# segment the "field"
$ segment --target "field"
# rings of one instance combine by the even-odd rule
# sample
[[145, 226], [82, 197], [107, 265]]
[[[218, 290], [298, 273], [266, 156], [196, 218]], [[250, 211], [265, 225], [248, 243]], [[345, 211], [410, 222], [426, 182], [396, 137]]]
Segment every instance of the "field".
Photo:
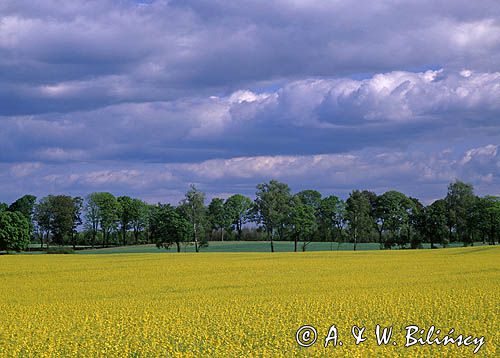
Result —
[[[210, 241], [208, 247], [201, 250], [203, 252], [270, 252], [270, 243], [267, 241]], [[76, 253], [81, 254], [102, 254], [125, 253], [177, 253], [175, 246], [168, 250], [163, 249], [159, 249], [153, 244], [141, 245], [120, 246], [105, 248], [99, 248], [84, 250], [77, 250]], [[307, 247], [307, 251], [353, 251], [353, 243], [341, 243], [340, 245], [336, 242], [310, 242]], [[274, 241], [275, 252], [294, 252], [294, 243], [290, 241]], [[357, 243], [357, 250], [361, 251], [368, 250], [380, 250], [380, 245], [377, 243]], [[181, 252], [196, 252], [193, 245], [181, 246]], [[462, 247], [463, 243], [454, 242], [448, 245], [448, 248], [455, 247]], [[483, 246], [483, 242], [475, 242], [473, 246]], [[430, 244], [424, 243], [423, 248], [430, 249]], [[302, 251], [302, 243], [298, 243], [298, 250]], [[394, 246], [393, 251], [399, 248]], [[38, 248], [39, 245], [32, 246]], [[66, 247], [71, 248], [71, 246]]]
[[[123, 356], [127, 357], [170, 356], [360, 356], [428, 356], [432, 355], [473, 356], [474, 346], [415, 345], [405, 349], [405, 327], [412, 324], [427, 329], [433, 324], [446, 334], [453, 327], [455, 338], [459, 333], [486, 338], [477, 356], [498, 356], [499, 347], [500, 247], [473, 247], [436, 250], [360, 251], [288, 253], [237, 253], [163, 254], [147, 253], [108, 255], [0, 255], [1, 288], [0, 293], [0, 356]], [[315, 326], [319, 339], [311, 348], [301, 348], [295, 341], [296, 329], [305, 324]], [[377, 323], [383, 326], [393, 326], [393, 336], [388, 346], [376, 346], [373, 329]], [[334, 323], [343, 345], [323, 347], [325, 335]], [[366, 341], [356, 346], [350, 333], [352, 325], [366, 326]]]

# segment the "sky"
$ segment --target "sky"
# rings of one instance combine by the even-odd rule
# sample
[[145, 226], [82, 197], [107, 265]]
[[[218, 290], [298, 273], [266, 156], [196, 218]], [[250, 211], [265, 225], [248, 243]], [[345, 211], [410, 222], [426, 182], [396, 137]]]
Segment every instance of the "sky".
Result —
[[352, 189], [367, 189], [380, 193], [396, 189], [428, 203], [445, 195], [448, 183], [457, 179], [473, 184], [478, 195], [500, 195], [500, 2], [496, 0], [387, 0], [363, 2], [340, 0], [286, 0], [266, 1], [178, 0], [161, 1], [101, 0], [6, 0], [0, 1], [0, 201], [10, 202], [29, 192], [40, 197], [50, 194], [86, 195], [95, 191], [109, 191], [116, 195], [130, 195], [151, 202], [178, 202], [191, 183], [207, 193], [208, 199], [239, 193], [254, 196], [256, 184], [273, 179], [288, 183], [294, 192], [305, 189], [316, 189], [325, 195], [334, 194], [345, 198]]

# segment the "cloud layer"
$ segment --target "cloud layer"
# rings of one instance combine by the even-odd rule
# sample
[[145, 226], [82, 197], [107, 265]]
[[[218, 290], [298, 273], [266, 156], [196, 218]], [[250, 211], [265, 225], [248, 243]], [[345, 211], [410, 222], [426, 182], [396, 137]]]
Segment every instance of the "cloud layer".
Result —
[[500, 140], [500, 5], [495, 1], [382, 1], [358, 7], [351, 1], [277, 1], [270, 4], [253, 1], [71, 1], [44, 0], [34, 4], [30, 1], [8, 1], [0, 3], [0, 200], [9, 201], [26, 191], [42, 195], [54, 192], [84, 194], [93, 190], [109, 190], [137, 195], [152, 201], [177, 200], [189, 182], [196, 182], [212, 195], [236, 192], [253, 193], [256, 182], [274, 177], [290, 182], [294, 188], [317, 187], [327, 193], [361, 187], [377, 190], [404, 189], [428, 201], [444, 193], [447, 181], [459, 178], [473, 182], [482, 193], [500, 194], [498, 147]]

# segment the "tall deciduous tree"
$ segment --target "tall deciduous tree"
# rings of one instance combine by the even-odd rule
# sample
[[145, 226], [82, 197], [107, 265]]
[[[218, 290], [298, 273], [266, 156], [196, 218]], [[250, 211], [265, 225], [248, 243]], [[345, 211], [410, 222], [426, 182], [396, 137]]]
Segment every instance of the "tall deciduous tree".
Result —
[[74, 231], [80, 220], [79, 214], [80, 210], [80, 199], [71, 197], [66, 195], [56, 195], [54, 196], [49, 196], [48, 199], [50, 214], [50, 230], [52, 234], [54, 242], [59, 245], [64, 245], [66, 236], [70, 238], [73, 246], [76, 246], [73, 238]]
[[159, 204], [152, 209], [151, 223], [150, 224], [151, 236], [158, 248], [162, 247], [168, 249], [175, 244], [177, 248], [177, 252], [181, 252], [181, 244], [186, 243], [191, 241], [193, 236], [193, 231], [192, 224], [172, 206]]
[[354, 252], [357, 248], [357, 244], [360, 239], [366, 238], [370, 235], [372, 224], [370, 200], [358, 190], [354, 190], [350, 195], [346, 202], [346, 209], [348, 224], [348, 230], [354, 245]]
[[36, 196], [30, 195], [25, 195], [15, 201], [9, 206], [8, 210], [12, 212], [16, 212], [15, 211], [19, 212], [25, 216], [28, 220], [31, 220], [33, 214], [35, 202], [36, 202]]
[[115, 197], [111, 193], [105, 192], [96, 192], [91, 194], [87, 197], [86, 208], [86, 219], [89, 226], [92, 231], [92, 247], [94, 244], [98, 228], [102, 233], [103, 240], [102, 243], [103, 248], [109, 244], [109, 238], [111, 233], [116, 227], [118, 219], [118, 203]]
[[194, 185], [191, 185], [184, 198], [181, 202], [180, 209], [192, 225], [195, 250], [197, 253], [201, 247], [207, 246], [207, 243], [203, 235], [206, 223], [206, 209], [204, 204], [205, 198], [205, 194], [197, 189]]
[[131, 205], [130, 222], [132, 229], [134, 237], [134, 241], [137, 246], [139, 240], [139, 236], [142, 231], [146, 228], [148, 219], [148, 205], [141, 200], [137, 199], [132, 199]]
[[302, 241], [302, 251], [306, 251], [307, 245], [312, 241], [313, 235], [317, 228], [317, 220], [316, 215], [317, 209], [313, 206], [309, 204], [305, 204], [299, 196], [293, 196], [290, 214], [290, 218], [289, 222], [294, 240], [294, 251], [297, 252], [297, 245], [298, 241]]
[[455, 238], [459, 241], [463, 241], [465, 245], [472, 240], [469, 222], [471, 217], [472, 211], [476, 197], [475, 197], [472, 184], [468, 184], [457, 180], [449, 185], [447, 195], [445, 199], [447, 206], [448, 224], [450, 240], [451, 242]]
[[25, 195], [15, 201], [9, 206], [8, 210], [12, 212], [20, 212], [28, 221], [30, 225], [30, 237], [32, 236], [34, 224], [33, 226], [33, 219], [34, 209], [36, 201], [36, 196], [32, 195]]
[[90, 193], [86, 198], [84, 206], [85, 225], [87, 229], [91, 234], [91, 247], [94, 248], [96, 242], [96, 238], [99, 227], [99, 207], [97, 199], [97, 193]]
[[397, 191], [388, 191], [377, 198], [375, 213], [378, 233], [379, 231], [379, 240], [382, 241], [382, 232], [386, 230], [389, 234], [389, 237], [386, 241], [386, 246], [390, 247], [395, 244], [399, 244], [402, 248], [406, 243], [411, 241], [411, 228], [410, 215], [414, 215], [416, 211], [415, 203], [405, 195]]
[[257, 221], [263, 226], [266, 231], [271, 244], [271, 252], [274, 252], [274, 247], [273, 238], [276, 232], [277, 232], [281, 240], [283, 239], [284, 231], [290, 210], [292, 198], [288, 185], [274, 180], [272, 180], [268, 183], [257, 184], [257, 189], [255, 202], [257, 211]]
[[336, 240], [339, 244], [341, 243], [346, 220], [346, 203], [333, 194], [321, 200], [319, 212], [320, 212], [320, 230], [324, 240], [332, 241], [332, 242]]
[[210, 203], [208, 207], [208, 216], [209, 220], [212, 230], [220, 231], [221, 242], [224, 241], [224, 232], [230, 225], [229, 216], [224, 204], [224, 200], [220, 198], [213, 198]]
[[133, 199], [128, 196], [120, 196], [117, 198], [118, 208], [118, 219], [121, 233], [122, 237], [122, 244], [125, 245], [127, 244], [127, 233], [131, 226], [132, 216], [132, 207]]
[[30, 240], [30, 224], [28, 220], [21, 212], [17, 211], [12, 212], [10, 211], [0, 212], [0, 250], [5, 250], [20, 251], [24, 250], [28, 247]]
[[446, 201], [441, 199], [435, 201], [430, 205], [423, 209], [419, 216], [418, 228], [425, 240], [431, 244], [431, 248], [435, 248], [435, 244], [446, 245], [448, 241], [447, 216]]
[[224, 205], [230, 224], [232, 225], [234, 230], [236, 230], [238, 240], [241, 240], [242, 233], [242, 229], [244, 224], [250, 221], [251, 217], [251, 212], [253, 205], [251, 199], [243, 195], [239, 194], [236, 194], [229, 197], [226, 201]]
[[38, 235], [40, 235], [40, 239], [41, 249], [43, 249], [44, 240], [48, 250], [50, 243], [50, 234], [53, 217], [53, 214], [49, 195], [41, 199], [36, 205], [34, 211], [34, 219], [37, 224], [38, 228]]

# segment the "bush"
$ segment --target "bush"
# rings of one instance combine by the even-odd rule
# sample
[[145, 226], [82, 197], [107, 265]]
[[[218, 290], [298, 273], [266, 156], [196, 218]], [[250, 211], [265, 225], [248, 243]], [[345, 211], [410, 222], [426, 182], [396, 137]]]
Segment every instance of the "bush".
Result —
[[67, 247], [51, 247], [47, 250], [47, 254], [73, 254], [74, 252], [75, 251], [71, 248]]

